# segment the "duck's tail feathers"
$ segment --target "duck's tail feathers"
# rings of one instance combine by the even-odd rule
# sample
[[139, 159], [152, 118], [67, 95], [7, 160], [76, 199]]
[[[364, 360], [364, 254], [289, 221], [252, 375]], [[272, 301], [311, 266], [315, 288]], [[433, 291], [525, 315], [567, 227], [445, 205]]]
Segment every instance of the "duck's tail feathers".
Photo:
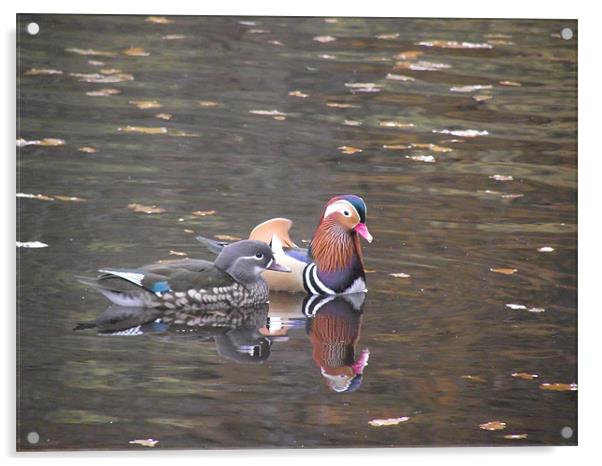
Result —
[[80, 276], [76, 276], [77, 281], [83, 284], [91, 287], [97, 290], [113, 303], [120, 306], [131, 307], [151, 307], [155, 304], [152, 293], [142, 288], [137, 287], [133, 290], [118, 289], [119, 282], [115, 282], [111, 280], [106, 280]]
[[197, 236], [195, 239], [205, 246], [209, 251], [215, 254], [220, 254], [224, 247], [230, 243], [222, 241], [218, 241], [208, 238], [201, 236]]

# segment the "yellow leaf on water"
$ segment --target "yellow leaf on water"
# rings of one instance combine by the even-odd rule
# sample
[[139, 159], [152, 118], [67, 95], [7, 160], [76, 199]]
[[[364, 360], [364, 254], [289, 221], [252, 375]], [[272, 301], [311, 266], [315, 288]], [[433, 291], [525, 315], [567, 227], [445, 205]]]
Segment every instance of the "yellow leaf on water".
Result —
[[29, 141], [22, 138], [17, 140], [17, 147], [23, 147], [31, 145], [44, 146], [61, 146], [65, 145], [65, 140], [56, 138], [45, 138], [41, 140], [33, 140]]
[[410, 60], [415, 59], [424, 54], [423, 53], [422, 51], [404, 51], [394, 56], [394, 59], [399, 60]]
[[287, 94], [290, 96], [303, 98], [307, 98], [309, 95], [297, 90], [295, 91], [291, 91]]
[[343, 153], [346, 154], [353, 154], [358, 153], [364, 151], [361, 149], [356, 147], [350, 146], [341, 146], [337, 148]]
[[129, 441], [130, 444], [135, 444], [147, 447], [154, 447], [160, 441], [149, 438], [150, 439], [140, 439]]
[[167, 129], [163, 127], [147, 127], [131, 126], [127, 126], [122, 128], [117, 129], [121, 132], [132, 133], [155, 134], [167, 134]]
[[490, 268], [490, 271], [496, 273], [507, 275], [511, 275], [517, 272], [518, 270], [519, 269], [507, 268]]
[[214, 235], [214, 239], [215, 238], [222, 241], [238, 241], [242, 239], [243, 238], [235, 236], [223, 234], [218, 234], [220, 235]]
[[513, 378], [516, 378], [524, 380], [531, 380], [535, 379], [539, 377], [537, 374], [533, 374], [522, 372], [518, 372], [520, 373], [513, 373], [511, 374]]
[[192, 212], [192, 215], [202, 217], [207, 216], [211, 216], [215, 214], [217, 212], [214, 210], [209, 210], [205, 211], [196, 211]]
[[522, 434], [508, 434], [503, 436], [504, 439], [509, 439], [513, 440], [520, 439], [526, 439], [528, 436], [528, 434], [524, 433]]
[[506, 428], [506, 424], [505, 422], [497, 421], [491, 421], [479, 425], [480, 428], [484, 430], [491, 430], [489, 431], [497, 430], [501, 430]]
[[93, 83], [116, 83], [134, 80], [134, 75], [127, 73], [120, 73], [109, 75], [104, 75], [96, 73], [87, 74], [83, 73], [70, 73], [70, 76], [78, 77], [80, 81], [84, 82]]
[[78, 151], [86, 153], [96, 153], [97, 151], [95, 148], [87, 146], [83, 146], [85, 147], [80, 147], [79, 146]]
[[329, 35], [325, 36], [317, 36], [313, 38], [313, 40], [322, 43], [326, 43], [331, 42], [336, 40], [336, 38], [332, 36], [327, 36]]
[[576, 383], [567, 384], [563, 383], [543, 383], [540, 385], [540, 389], [544, 390], [555, 391], [577, 391], [578, 388]]
[[195, 233], [194, 230], [188, 229], [187, 229], [182, 230], [186, 233], [190, 234], [194, 234]]
[[499, 82], [500, 85], [505, 86], [520, 87], [521, 85], [521, 83], [513, 81], [504, 80]]
[[141, 100], [139, 101], [129, 101], [129, 104], [135, 105], [136, 106], [140, 109], [159, 108], [163, 106], [156, 101], [145, 101]]
[[68, 52], [75, 53], [80, 55], [99, 56], [111, 56], [115, 55], [114, 53], [105, 51], [100, 51], [92, 49], [91, 49], [69, 48], [65, 50]]
[[474, 381], [472, 382], [484, 383], [486, 382], [482, 377], [473, 375], [462, 375], [461, 378], [467, 380]]
[[43, 69], [31, 68], [23, 74], [28, 75], [36, 76], [39, 75], [62, 75], [63, 71], [52, 69]]
[[115, 95], [121, 93], [121, 91], [117, 89], [109, 88], [104, 88], [96, 91], [92, 91], [86, 92], [86, 95], [90, 96], [101, 97]]
[[169, 120], [172, 118], [172, 114], [166, 113], [159, 113], [154, 115], [157, 118], [164, 120]]
[[131, 47], [123, 51], [123, 54], [130, 56], [144, 57], [150, 55], [150, 53], [145, 51], [143, 48], [137, 47]]
[[364, 272], [367, 273], [375, 273], [378, 271], [374, 269], [370, 269], [364, 268]]
[[134, 211], [135, 212], [139, 212], [149, 214], [161, 213], [165, 212], [165, 209], [158, 207], [154, 205], [150, 206], [143, 205], [138, 203], [130, 203], [132, 204], [128, 204], [128, 208]]
[[186, 256], [187, 254], [188, 253], [176, 251], [174, 250], [170, 250], [169, 253], [171, 255], [182, 256]]
[[89, 64], [93, 66], [104, 66], [105, 64], [106, 63], [101, 61], [95, 60], [88, 60], [88, 64]]
[[401, 273], [401, 272], [399, 273], [390, 273], [389, 276], [397, 278], [409, 278], [412, 276], [410, 275], [405, 273]]
[[377, 427], [384, 426], [388, 426], [397, 425], [403, 422], [410, 420], [410, 417], [405, 416], [403, 417], [396, 418], [380, 419], [375, 419], [368, 422], [369, 425]]
[[164, 17], [150, 16], [145, 19], [145, 22], [153, 23], [154, 24], [169, 24], [174, 23], [174, 21], [170, 19]]
[[489, 100], [493, 97], [492, 96], [486, 95], [479, 95], [481, 94], [472, 96], [472, 99], [476, 101], [477, 102], [481, 102]]
[[99, 71], [103, 74], [108, 75], [120, 73], [122, 72], [122, 70], [114, 68], [104, 68]]
[[198, 102], [201, 107], [215, 107], [219, 105], [217, 102], [211, 101], [200, 101]]

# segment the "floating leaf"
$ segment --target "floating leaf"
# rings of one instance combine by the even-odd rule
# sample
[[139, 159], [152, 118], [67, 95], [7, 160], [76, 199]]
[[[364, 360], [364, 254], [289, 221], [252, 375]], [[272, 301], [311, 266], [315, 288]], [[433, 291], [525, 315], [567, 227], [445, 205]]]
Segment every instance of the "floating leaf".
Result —
[[397, 74], [388, 73], [386, 76], [386, 79], [393, 80], [402, 81], [406, 82], [407, 81], [416, 81], [413, 77]]
[[219, 105], [217, 102], [211, 101], [198, 101], [199, 105], [203, 107], [215, 107]]
[[518, 270], [519, 269], [509, 268], [490, 268], [490, 271], [495, 273], [507, 275], [511, 275], [517, 272]]
[[269, 44], [277, 46], [283, 46], [285, 45], [281, 42], [277, 40], [272, 40], [268, 41]]
[[508, 434], [503, 436], [504, 439], [516, 440], [517, 439], [526, 439], [528, 436], [528, 434], [524, 433], [522, 434]]
[[105, 64], [106, 63], [101, 61], [95, 60], [88, 60], [88, 64], [89, 64], [93, 66], [104, 66]]
[[264, 29], [249, 29], [247, 32], [251, 34], [262, 34], [269, 33], [269, 31]]
[[416, 45], [421, 45], [421, 46], [437, 48], [460, 49], [489, 49], [493, 48], [491, 44], [487, 43], [480, 43], [462, 42], [452, 41], [434, 40], [432, 41], [422, 41], [417, 43]]
[[86, 92], [86, 95], [91, 96], [98, 97], [102, 97], [114, 95], [121, 93], [121, 91], [117, 89], [109, 88], [104, 88], [96, 91], [92, 91]]
[[467, 380], [474, 381], [472, 382], [484, 383], [486, 382], [482, 377], [473, 375], [462, 375], [461, 378]]
[[273, 116], [286, 116], [286, 114], [277, 110], [250, 110], [249, 113], [258, 115]]
[[508, 199], [512, 199], [524, 197], [524, 194], [503, 194], [502, 193], [501, 198]]
[[358, 153], [364, 151], [361, 149], [356, 147], [348, 146], [341, 146], [337, 148], [343, 153], [346, 154], [353, 154]]
[[497, 181], [512, 181], [514, 180], [513, 176], [509, 175], [503, 175], [495, 174], [488, 177], [491, 179], [493, 179]]
[[368, 422], [369, 425], [372, 426], [378, 427], [383, 426], [388, 426], [397, 425], [403, 422], [410, 420], [410, 417], [405, 416], [403, 417], [397, 418], [379, 419], [375, 419]]
[[546, 246], [536, 249], [540, 252], [553, 252], [554, 250], [554, 248], [552, 247]]
[[545, 309], [543, 308], [539, 308], [533, 307], [528, 309], [528, 312], [535, 313], [541, 313], [545, 312]]
[[335, 60], [336, 58], [336, 56], [335, 55], [327, 54], [321, 54], [320, 53], [319, 58], [330, 60]]
[[526, 310], [527, 308], [527, 307], [521, 304], [506, 304], [506, 308], [507, 307], [514, 310]]
[[21, 242], [17, 241], [16, 243], [16, 247], [31, 248], [41, 248], [48, 247], [48, 244], [39, 241], [25, 242]]
[[41, 200], [46, 201], [54, 201], [54, 198], [46, 195], [40, 194], [36, 194], [22, 193], [18, 193], [17, 192], [16, 197], [21, 198], [25, 198]]
[[499, 84], [504, 86], [519, 87], [521, 86], [521, 83], [513, 81], [503, 80], [505, 81], [500, 81]]
[[135, 444], [147, 447], [154, 447], [160, 441], [150, 438], [148, 439], [140, 439], [129, 441], [130, 444]]
[[128, 204], [128, 208], [134, 211], [135, 212], [140, 212], [148, 214], [152, 214], [161, 213], [165, 212], [165, 209], [158, 207], [154, 205], [150, 206], [143, 205], [138, 203], [130, 203], [132, 204]]
[[150, 16], [145, 19], [145, 22], [153, 23], [154, 24], [169, 24], [174, 23], [174, 21], [170, 19], [164, 17]]
[[179, 137], [200, 137], [200, 134], [196, 133], [188, 132], [180, 130], [176, 130], [174, 131], [170, 131], [169, 134], [170, 136]]
[[516, 378], [524, 380], [531, 380], [535, 379], [539, 377], [537, 374], [533, 374], [522, 372], [518, 372], [520, 373], [513, 373], [510, 375], [514, 378]]
[[429, 163], [433, 163], [437, 161], [436, 160], [434, 156], [430, 155], [409, 155], [411, 156], [406, 156], [404, 157], [412, 160]]
[[353, 120], [344, 120], [343, 124], [349, 126], [361, 126], [363, 123], [361, 121]]
[[369, 83], [360, 83], [354, 82], [356, 83], [345, 83], [345, 87], [351, 88], [356, 92], [380, 92], [383, 85], [367, 82]]
[[455, 86], [450, 88], [450, 91], [455, 92], [465, 93], [477, 91], [477, 90], [490, 89], [494, 86], [490, 85], [466, 85], [464, 86]]
[[78, 73], [70, 73], [71, 76], [78, 77], [80, 81], [84, 82], [93, 83], [116, 83], [130, 81], [134, 80], [134, 75], [127, 73], [119, 73], [111, 75], [105, 75], [94, 73], [90, 74]]
[[242, 239], [243, 238], [235, 236], [223, 234], [218, 234], [220, 235], [214, 235], [214, 239], [215, 238], [221, 241], [238, 241]]
[[401, 272], [399, 273], [390, 273], [389, 276], [397, 278], [409, 278], [412, 276], [410, 275], [405, 273], [401, 273]]
[[406, 123], [395, 121], [380, 121], [378, 126], [386, 127], [403, 128], [407, 128], [414, 127], [414, 123]]
[[339, 21], [335, 18], [326, 18], [325, 17], [324, 22], [331, 24], [337, 23]]
[[162, 37], [163, 40], [180, 40], [185, 38], [187, 36], [180, 34], [170, 34]]
[[449, 134], [460, 137], [474, 137], [487, 135], [490, 133], [486, 130], [481, 130], [483, 131], [469, 129], [467, 130], [452, 130], [445, 129], [441, 130], [433, 130], [433, 133]]
[[147, 127], [131, 126], [127, 126], [122, 128], [117, 129], [121, 132], [132, 133], [155, 134], [167, 134], [167, 129], [163, 127]]
[[336, 38], [332, 36], [327, 35], [325, 36], [317, 36], [313, 38], [313, 40], [322, 43], [326, 43], [331, 42], [336, 40]]
[[471, 98], [477, 102], [481, 102], [489, 100], [493, 97], [492, 96], [486, 95], [475, 95]]
[[114, 56], [115, 54], [111, 52], [103, 51], [99, 51], [92, 49], [91, 49], [69, 48], [65, 50], [68, 52], [75, 53], [80, 55], [99, 56]]
[[418, 149], [426, 149], [434, 152], [438, 152], [442, 153], [451, 152], [453, 149], [446, 147], [440, 146], [433, 144], [413, 143], [408, 145], [383, 145], [383, 148], [388, 149], [395, 150]]
[[169, 253], [171, 255], [182, 256], [186, 256], [187, 254], [188, 253], [176, 251], [174, 250], [170, 250]]
[[28, 141], [22, 138], [17, 140], [17, 147], [23, 147], [31, 145], [44, 146], [61, 146], [65, 145], [65, 140], [56, 138], [45, 138], [41, 140], [34, 140]]
[[28, 75], [36, 76], [40, 75], [62, 75], [64, 71], [52, 69], [41, 69], [33, 68], [31, 69], [30, 69], [23, 74]]
[[543, 383], [540, 385], [540, 389], [544, 390], [555, 391], [577, 391], [577, 388], [578, 390], [577, 384], [573, 383], [569, 384], [561, 383]]
[[122, 72], [122, 70], [114, 68], [103, 68], [105, 69], [100, 69], [100, 72], [105, 75], [108, 75], [120, 73]]
[[382, 40], [387, 40], [396, 39], [399, 37], [399, 33], [387, 33], [385, 34], [380, 34], [376, 35], [376, 38]]
[[85, 202], [85, 199], [79, 198], [80, 197], [70, 196], [54, 195], [54, 197], [57, 201], [58, 200], [66, 202]]
[[256, 22], [252, 21], [238, 21], [239, 24], [247, 26], [256, 26], [257, 24]]
[[195, 233], [194, 230], [188, 229], [187, 229], [182, 230], [186, 233], [190, 234], [194, 234]]
[[95, 148], [87, 146], [83, 146], [85, 147], [79, 147], [77, 150], [81, 152], [88, 153], [96, 153], [97, 151]]
[[326, 102], [325, 105], [332, 108], [360, 108], [360, 106], [359, 105], [343, 103], [331, 102]]
[[414, 71], [438, 71], [444, 69], [448, 69], [452, 66], [444, 63], [436, 63], [425, 61], [412, 62], [410, 61], [400, 61], [395, 64], [394, 69], [408, 69]]
[[300, 91], [291, 91], [287, 94], [290, 96], [303, 98], [307, 98], [309, 95], [304, 93]]
[[491, 421], [479, 425], [480, 428], [484, 430], [491, 430], [489, 431], [497, 430], [501, 430], [506, 428], [506, 424], [505, 422], [497, 421]]
[[138, 47], [131, 47], [123, 51], [123, 54], [130, 56], [134, 56], [143, 57], [148, 56], [151, 54], [143, 49]]
[[415, 59], [424, 54], [423, 53], [422, 51], [404, 51], [394, 56], [393, 58], [397, 60], [410, 60]]
[[214, 210], [209, 210], [205, 211], [196, 211], [192, 212], [192, 215], [200, 217], [209, 216], [211, 216], [215, 214], [217, 212]]
[[129, 104], [135, 105], [136, 106], [140, 109], [159, 108], [163, 106], [156, 101], [146, 101], [140, 100], [142, 101], [129, 101]]
[[166, 113], [159, 113], [154, 115], [157, 118], [164, 120], [171, 120], [172, 116], [172, 114]]

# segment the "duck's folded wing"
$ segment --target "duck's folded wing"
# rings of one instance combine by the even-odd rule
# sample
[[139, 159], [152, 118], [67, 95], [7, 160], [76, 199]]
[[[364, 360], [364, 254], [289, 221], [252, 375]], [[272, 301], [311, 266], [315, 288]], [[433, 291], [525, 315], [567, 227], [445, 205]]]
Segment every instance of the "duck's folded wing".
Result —
[[284, 254], [298, 261], [306, 263], [312, 262], [309, 256], [308, 249], [295, 247], [296, 248], [284, 248]]
[[130, 291], [134, 288], [143, 289], [152, 293], [165, 292], [170, 290], [170, 285], [167, 277], [163, 275], [139, 269], [131, 269], [108, 268], [99, 270], [102, 274], [94, 278], [77, 276], [76, 278], [79, 282], [93, 287], [98, 289], [119, 292], [126, 292]]

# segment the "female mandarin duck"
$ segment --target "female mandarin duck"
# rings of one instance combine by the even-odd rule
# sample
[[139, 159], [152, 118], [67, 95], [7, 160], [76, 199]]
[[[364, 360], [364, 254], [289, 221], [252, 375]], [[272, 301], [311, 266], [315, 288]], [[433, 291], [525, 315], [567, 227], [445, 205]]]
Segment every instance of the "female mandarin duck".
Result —
[[202, 260], [188, 259], [169, 261], [148, 265], [134, 269], [100, 269], [102, 274], [96, 278], [77, 277], [79, 281], [97, 289], [111, 301], [121, 306], [192, 310], [201, 310], [228, 309], [261, 305], [268, 301], [268, 286], [260, 274], [266, 270], [282, 272], [291, 272], [288, 268], [277, 263], [268, 244], [260, 241], [244, 240], [229, 245], [223, 248], [214, 263]]
[[[367, 208], [363, 199], [355, 195], [340, 195], [329, 200], [325, 207], [308, 249], [300, 248], [290, 239], [288, 234], [293, 222], [284, 218], [277, 218], [266, 221], [253, 229], [249, 238], [271, 244], [277, 261], [291, 269], [292, 274], [276, 274], [267, 270], [263, 275], [271, 290], [298, 292], [303, 291], [315, 295], [337, 295], [366, 291], [366, 284], [362, 251], [359, 236], [371, 243], [372, 237], [366, 225], [366, 216]], [[225, 244], [201, 237], [196, 238], [216, 253]]]

